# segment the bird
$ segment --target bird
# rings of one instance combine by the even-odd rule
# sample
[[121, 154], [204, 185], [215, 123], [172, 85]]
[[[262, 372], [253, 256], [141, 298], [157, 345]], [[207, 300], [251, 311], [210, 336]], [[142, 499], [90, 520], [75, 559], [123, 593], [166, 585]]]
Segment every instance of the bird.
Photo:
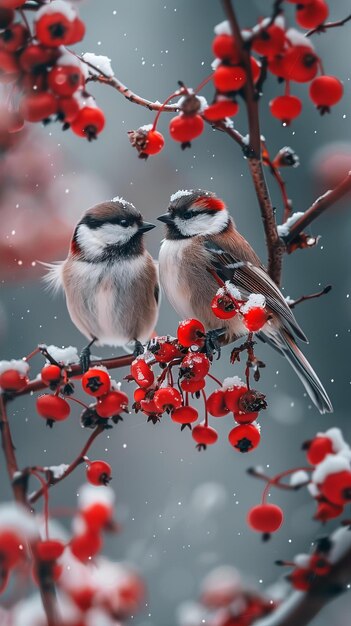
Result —
[[65, 292], [67, 308], [72, 321], [77, 328], [90, 342], [82, 352], [81, 359], [82, 368], [86, 370], [89, 365], [91, 344], [118, 347], [134, 342], [136, 354], [143, 352], [142, 344], [150, 339], [155, 327], [158, 316], [159, 304], [159, 287], [157, 267], [152, 257], [146, 249], [144, 242], [144, 234], [156, 226], [145, 221], [133, 204], [116, 195], [111, 201], [98, 204], [87, 210], [75, 227], [66, 260], [52, 264], [46, 264], [48, 271], [44, 280], [55, 292], [62, 288]]
[[221, 323], [220, 332], [225, 331], [225, 343], [232, 342], [243, 336], [247, 335], [248, 331], [239, 315], [229, 319], [219, 321], [212, 311], [211, 302], [218, 290], [216, 275], [223, 281], [228, 281], [239, 290], [243, 299], [252, 294], [261, 294], [265, 297], [268, 320], [257, 336], [263, 341], [269, 344], [288, 360], [303, 384], [309, 396], [321, 413], [332, 412], [333, 408], [327, 393], [317, 375], [296, 343], [296, 338], [307, 343], [307, 339], [280, 290], [270, 277], [261, 261], [249, 243], [238, 231], [224, 201], [210, 191], [196, 189], [192, 190], [180, 190], [171, 196], [167, 212], [157, 218], [166, 225], [166, 233], [161, 245], [159, 255], [159, 273], [161, 286], [172, 306], [182, 318], [195, 318], [201, 321], [208, 333], [216, 333]]

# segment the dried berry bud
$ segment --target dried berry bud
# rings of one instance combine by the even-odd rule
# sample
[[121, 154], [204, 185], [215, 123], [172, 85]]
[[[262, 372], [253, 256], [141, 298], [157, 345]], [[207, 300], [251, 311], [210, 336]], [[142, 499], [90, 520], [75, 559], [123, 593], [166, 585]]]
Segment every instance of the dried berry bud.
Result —
[[256, 412], [267, 408], [267, 403], [265, 399], [266, 396], [262, 393], [256, 390], [250, 389], [240, 396], [238, 401], [238, 405], [239, 411], [246, 413]]
[[201, 102], [197, 96], [193, 94], [189, 94], [182, 99], [181, 103], [180, 108], [183, 113], [187, 115], [193, 115], [199, 112], [199, 111], [201, 107]]

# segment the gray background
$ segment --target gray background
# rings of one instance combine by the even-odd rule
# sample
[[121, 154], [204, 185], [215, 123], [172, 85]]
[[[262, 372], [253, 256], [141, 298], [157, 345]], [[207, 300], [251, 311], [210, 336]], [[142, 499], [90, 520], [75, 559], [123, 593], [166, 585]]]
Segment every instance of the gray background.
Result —
[[[222, 440], [206, 453], [198, 454], [187, 431], [182, 433], [166, 416], [156, 428], [140, 415], [132, 415], [96, 442], [90, 458], [102, 457], [112, 464], [117, 503], [117, 515], [123, 526], [123, 533], [106, 541], [106, 553], [113, 558], [130, 560], [142, 569], [150, 592], [147, 609], [133, 621], [140, 626], [173, 624], [178, 603], [197, 596], [200, 580], [214, 565], [234, 564], [259, 586], [266, 586], [278, 577], [274, 561], [306, 550], [321, 530], [311, 518], [315, 507], [307, 493], [274, 493], [274, 500], [286, 510], [286, 524], [267, 546], [245, 527], [246, 510], [259, 500], [262, 485], [245, 475], [245, 469], [252, 464], [267, 466], [274, 472], [305, 463], [300, 443], [320, 430], [339, 424], [349, 439], [350, 379], [349, 355], [350, 341], [350, 216], [345, 202], [325, 215], [312, 230], [323, 237], [313, 251], [301, 251], [285, 259], [284, 280], [285, 293], [294, 297], [317, 290], [320, 285], [333, 284], [333, 291], [323, 299], [301, 305], [296, 314], [311, 342], [304, 349], [329, 391], [335, 407], [335, 415], [321, 417], [309, 403], [300, 384], [283, 360], [261, 345], [257, 352], [267, 363], [259, 388], [267, 393], [269, 408], [262, 417], [262, 444], [251, 456], [238, 456], [225, 441], [230, 425], [225, 419], [216, 422]], [[264, 240], [257, 204], [246, 165], [238, 147], [225, 136], [208, 129], [185, 153], [167, 137], [168, 114], [161, 116], [160, 128], [168, 142], [162, 154], [145, 162], [138, 159], [128, 143], [125, 131], [153, 121], [153, 113], [129, 103], [107, 86], [91, 85], [91, 91], [108, 116], [105, 133], [89, 145], [69, 132], [63, 135], [57, 125], [39, 131], [48, 143], [48, 153], [55, 149], [60, 157], [55, 173], [62, 183], [57, 189], [57, 204], [72, 222], [94, 201], [122, 195], [135, 204], [150, 221], [165, 210], [169, 195], [180, 188], [198, 187], [215, 191], [226, 201], [239, 228], [265, 260]], [[92, 0], [80, 4], [81, 15], [87, 24], [87, 37], [79, 51], [92, 51], [111, 57], [117, 77], [144, 97], [161, 101], [177, 87], [177, 79], [195, 87], [210, 71], [211, 58], [210, 44], [214, 25], [224, 19], [219, 2], [204, 0], [148, 0]], [[289, 128], [282, 128], [267, 112], [268, 101], [282, 91], [273, 78], [267, 83], [262, 103], [262, 129], [273, 154], [284, 145], [291, 145], [301, 157], [300, 169], [284, 172], [295, 210], [304, 210], [324, 187], [312, 174], [312, 160], [319, 148], [335, 141], [348, 141], [350, 130], [349, 25], [314, 39], [328, 73], [336, 73], [345, 83], [345, 98], [329, 117], [320, 118], [306, 98], [306, 85], [294, 87], [294, 93], [305, 98], [305, 113]], [[11, 282], [8, 265], [0, 299], [8, 327], [1, 340], [2, 358], [22, 357], [40, 342], [82, 346], [85, 342], [68, 318], [63, 299], [49, 297], [39, 280], [19, 271]], [[74, 409], [70, 420], [50, 432], [35, 414], [33, 398], [22, 398], [9, 407], [20, 464], [54, 464], [72, 459], [86, 439]], [[54, 506], [75, 505], [77, 489], [84, 479], [81, 468], [71, 478], [51, 492], [51, 501]], [[333, 626], [347, 626], [350, 603], [346, 596], [329, 607], [312, 623], [323, 626], [332, 620]], [[267, 0], [237, 2], [242, 26], [249, 26], [271, 6]], [[163, 298], [158, 333], [174, 332], [179, 319]], [[163, 227], [159, 227], [146, 236], [150, 251], [156, 256]], [[331, 17], [336, 19], [348, 14], [347, 0], [333, 2]], [[225, 355], [214, 369], [220, 379], [233, 372]], [[83, 172], [85, 180], [73, 197], [66, 192]], [[268, 177], [274, 201], [280, 211], [280, 199], [273, 180]], [[234, 123], [246, 133], [244, 107]], [[10, 495], [2, 467], [1, 500]], [[95, 349], [99, 356], [110, 354], [109, 349]], [[33, 252], [33, 259], [42, 259], [39, 249]], [[198, 490], [207, 483], [206, 497]], [[239, 364], [234, 371], [239, 374], [244, 369]], [[210, 86], [203, 93], [211, 98]], [[4, 226], [10, 233], [12, 223]]]

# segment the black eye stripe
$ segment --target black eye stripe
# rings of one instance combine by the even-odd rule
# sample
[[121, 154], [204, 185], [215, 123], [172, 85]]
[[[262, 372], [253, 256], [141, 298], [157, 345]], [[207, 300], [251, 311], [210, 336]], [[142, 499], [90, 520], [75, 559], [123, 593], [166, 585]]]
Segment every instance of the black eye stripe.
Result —
[[107, 224], [115, 225], [119, 225], [125, 228], [132, 225], [136, 223], [136, 220], [128, 218], [117, 217], [106, 220], [107, 219], [99, 219], [89, 215], [87, 215], [81, 220], [80, 224], [83, 224], [94, 230], [99, 228]]

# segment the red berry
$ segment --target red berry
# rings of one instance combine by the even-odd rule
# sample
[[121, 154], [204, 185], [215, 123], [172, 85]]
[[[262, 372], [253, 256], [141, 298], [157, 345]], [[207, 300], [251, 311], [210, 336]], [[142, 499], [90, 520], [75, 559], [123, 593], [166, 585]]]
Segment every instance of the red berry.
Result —
[[288, 577], [289, 581], [294, 588], [300, 591], [308, 591], [315, 576], [311, 570], [307, 568], [303, 568], [297, 567], [293, 571]]
[[211, 445], [217, 442], [218, 436], [217, 431], [211, 427], [204, 424], [199, 424], [193, 428], [192, 433], [193, 438], [198, 444], [203, 445]]
[[169, 131], [172, 139], [183, 144], [187, 144], [197, 137], [203, 132], [204, 126], [204, 122], [201, 116], [196, 114], [194, 115], [188, 115], [180, 114], [170, 120]]
[[256, 83], [260, 77], [262, 67], [260, 63], [255, 57], [251, 56], [250, 60], [251, 64], [251, 70], [253, 82]]
[[197, 381], [205, 378], [208, 373], [210, 368], [210, 364], [209, 360], [205, 354], [201, 353], [188, 353], [184, 358], [181, 365], [180, 370], [181, 374], [186, 378]]
[[343, 506], [335, 504], [324, 500], [318, 501], [318, 505], [316, 513], [313, 518], [323, 523], [324, 523], [330, 519], [338, 518], [343, 512]]
[[273, 23], [268, 28], [264, 28], [253, 38], [252, 49], [260, 55], [268, 57], [273, 57], [280, 53], [284, 46], [285, 40], [285, 32], [281, 27]]
[[247, 519], [248, 523], [253, 530], [263, 533], [269, 533], [276, 532], [281, 527], [284, 518], [282, 509], [278, 506], [274, 504], [260, 504], [250, 509]]
[[135, 402], [140, 403], [143, 399], [144, 401], [147, 392], [146, 389], [141, 388], [137, 388], [136, 390], [135, 388], [133, 395]]
[[11, 53], [1, 50], [0, 51], [0, 82], [3, 83], [11, 82], [17, 78], [19, 71], [18, 64], [16, 59]]
[[197, 421], [198, 417], [198, 413], [196, 409], [192, 407], [188, 406], [184, 406], [174, 410], [171, 414], [171, 418], [174, 422], [182, 424], [192, 423]]
[[57, 112], [57, 102], [55, 96], [48, 92], [44, 92], [37, 93], [33, 93], [25, 95], [21, 98], [19, 109], [21, 114], [26, 121], [34, 122], [38, 122], [48, 118]]
[[203, 379], [198, 380], [198, 381], [190, 379], [183, 379], [180, 383], [180, 385], [183, 391], [190, 393], [195, 393], [201, 391], [205, 386], [205, 380]]
[[270, 106], [270, 110], [273, 116], [282, 121], [283, 124], [289, 125], [292, 120], [299, 116], [302, 110], [302, 104], [300, 99], [294, 96], [288, 95], [279, 96], [270, 101], [269, 106]]
[[147, 399], [140, 401], [141, 409], [146, 415], [159, 415], [160, 412], [153, 399], [146, 398]]
[[102, 547], [102, 540], [99, 534], [90, 531], [72, 538], [70, 544], [70, 548], [73, 555], [82, 562], [86, 562], [99, 553]]
[[205, 328], [203, 324], [198, 320], [194, 319], [187, 319], [179, 323], [177, 333], [177, 337], [180, 344], [185, 347], [190, 347], [193, 345], [197, 345], [201, 347], [204, 345]]
[[45, 365], [41, 371], [41, 379], [45, 384], [50, 385], [60, 383], [62, 375], [62, 370], [59, 366], [52, 364], [48, 364], [50, 365]]
[[109, 374], [105, 371], [101, 369], [95, 368], [91, 368], [83, 375], [82, 380], [82, 386], [84, 391], [88, 394], [92, 396], [97, 397], [103, 396], [109, 392], [111, 387], [111, 380]]
[[66, 400], [56, 395], [45, 394], [38, 397], [36, 403], [37, 412], [38, 412], [40, 416], [49, 421], [62, 421], [68, 418], [70, 411], [70, 407]]
[[131, 367], [131, 375], [134, 379], [137, 384], [141, 387], [146, 388], [150, 387], [154, 381], [154, 375], [151, 366], [142, 358], [137, 358], [132, 362]]
[[4, 8], [15, 9], [22, 6], [26, 1], [27, 0], [1, 0], [1, 7]]
[[241, 386], [235, 386], [227, 388], [224, 393], [225, 397], [225, 403], [229, 411], [235, 412], [239, 412], [239, 407], [238, 402], [241, 396], [248, 391], [247, 386], [243, 385]]
[[48, 84], [51, 90], [57, 95], [65, 97], [71, 96], [83, 83], [84, 81], [83, 75], [80, 69], [77, 65], [63, 65], [65, 66], [56, 65], [48, 74]]
[[217, 90], [221, 92], [227, 92], [238, 91], [245, 85], [247, 78], [245, 70], [240, 66], [233, 66], [221, 65], [214, 71], [213, 78], [214, 84]]
[[182, 405], [182, 397], [179, 391], [172, 387], [162, 387], [155, 392], [153, 399], [157, 408], [161, 412], [173, 410], [180, 408]]
[[235, 101], [228, 98], [221, 98], [207, 107], [203, 113], [204, 118], [209, 121], [214, 121], [221, 120], [225, 118], [234, 116], [238, 113], [239, 109], [239, 105]]
[[[2, 8], [1, 6], [0, 11], [0, 27], [1, 29], [6, 28], [13, 22], [15, 16], [15, 12], [10, 8]], [[2, 5], [3, 7], [3, 2]]]
[[221, 389], [217, 389], [208, 397], [206, 403], [207, 409], [212, 416], [217, 417], [222, 417], [228, 414], [229, 410], [225, 403], [225, 392]]
[[45, 12], [45, 9], [38, 12], [38, 13], [34, 23], [35, 29], [35, 37], [39, 42], [48, 47], [57, 47], [63, 45], [68, 45], [73, 32], [73, 21], [69, 20], [63, 13], [56, 11]]
[[1, 569], [6, 570], [16, 566], [23, 557], [25, 553], [24, 548], [23, 541], [19, 535], [17, 535], [15, 531], [9, 530], [0, 530], [0, 555]]
[[282, 65], [283, 71], [282, 75], [285, 79], [300, 82], [310, 82], [317, 75], [319, 60], [313, 50], [308, 46], [299, 45], [297, 46], [293, 46], [286, 51], [283, 57], [283, 61]]
[[105, 125], [105, 117], [101, 109], [97, 107], [85, 106], [79, 112], [77, 116], [72, 123], [71, 127], [74, 133], [81, 137], [86, 137], [89, 141], [95, 139], [98, 134], [102, 131]]
[[108, 525], [111, 520], [113, 512], [111, 507], [105, 503], [101, 502], [96, 502], [86, 507], [86, 508], [80, 512], [90, 530], [95, 533], [103, 528]]
[[323, 576], [327, 575], [330, 571], [331, 565], [325, 557], [318, 553], [312, 555], [309, 566], [312, 571], [318, 576]]
[[63, 542], [59, 540], [51, 540], [49, 539], [47, 540], [38, 541], [35, 546], [35, 550], [38, 557], [41, 561], [54, 561], [58, 559], [64, 552], [65, 546]]
[[248, 424], [253, 422], [257, 420], [259, 413], [257, 412], [248, 412], [246, 413], [244, 412], [234, 413], [234, 419], [240, 424]]
[[124, 411], [128, 411], [128, 396], [124, 392], [120, 391], [116, 391], [112, 390], [104, 396], [98, 399], [96, 407], [96, 413], [102, 418], [107, 418], [112, 417], [118, 415]]
[[333, 453], [333, 447], [332, 442], [330, 438], [325, 436], [317, 436], [309, 443], [306, 454], [308, 462], [312, 465], [316, 465], [322, 462], [327, 455]]
[[147, 132], [146, 141], [146, 145], [143, 149], [143, 153], [147, 155], [153, 155], [159, 153], [163, 149], [165, 141], [163, 135], [159, 132], [155, 130], [151, 130]]
[[10, 370], [5, 371], [0, 374], [0, 387], [6, 391], [17, 391], [25, 387], [28, 383], [28, 379], [26, 375], [17, 370], [13, 369], [8, 369]]
[[36, 44], [30, 44], [24, 49], [19, 58], [20, 67], [26, 72], [32, 72], [36, 74], [45, 69], [47, 65], [52, 65], [55, 61], [58, 55], [58, 51]]
[[228, 319], [232, 318], [236, 315], [238, 311], [236, 306], [231, 297], [228, 294], [225, 293], [221, 294], [216, 294], [212, 300], [211, 304], [211, 308], [215, 316], [221, 319]]
[[268, 317], [267, 311], [261, 307], [251, 307], [247, 312], [243, 314], [243, 322], [247, 329], [251, 332], [256, 332], [262, 329], [262, 327], [266, 324]]
[[221, 34], [214, 37], [212, 44], [212, 48], [214, 55], [218, 58], [222, 60], [229, 60], [232, 64], [236, 64], [240, 62], [240, 55], [233, 36], [228, 34]]
[[15, 23], [0, 33], [0, 48], [8, 52], [15, 52], [24, 46], [27, 40], [29, 34], [27, 29], [23, 24]]
[[58, 98], [57, 103], [58, 113], [65, 123], [71, 124], [76, 118], [79, 112], [80, 106], [78, 100], [74, 97], [69, 97], [67, 98]]
[[260, 441], [260, 433], [257, 427], [251, 424], [243, 424], [233, 428], [228, 435], [228, 439], [231, 445], [238, 451], [242, 453], [246, 453], [251, 451], [257, 447]]
[[313, 29], [322, 24], [328, 17], [329, 13], [329, 9], [327, 3], [322, 0], [312, 0], [306, 4], [300, 3], [302, 4], [297, 6], [296, 15], [296, 21], [301, 28], [309, 29]]
[[86, 473], [87, 479], [91, 484], [98, 486], [102, 485], [106, 485], [110, 482], [112, 470], [110, 465], [103, 461], [97, 460], [89, 463]]
[[328, 475], [319, 487], [322, 494], [331, 502], [338, 505], [342, 505], [351, 501], [351, 471], [347, 470], [344, 470]]
[[69, 39], [68, 44], [71, 45], [80, 42], [84, 37], [86, 29], [84, 23], [78, 16], [73, 20], [72, 24], [71, 31], [69, 35]]
[[155, 358], [158, 362], [163, 363], [168, 363], [174, 359], [174, 358], [181, 357], [182, 353], [177, 346], [172, 343], [166, 341], [162, 341], [158, 340], [157, 347], [153, 352]]
[[311, 84], [309, 90], [309, 94], [311, 99], [317, 107], [328, 107], [337, 104], [341, 99], [343, 95], [343, 85], [339, 79], [333, 76], [327, 76], [323, 75], [314, 79]]

